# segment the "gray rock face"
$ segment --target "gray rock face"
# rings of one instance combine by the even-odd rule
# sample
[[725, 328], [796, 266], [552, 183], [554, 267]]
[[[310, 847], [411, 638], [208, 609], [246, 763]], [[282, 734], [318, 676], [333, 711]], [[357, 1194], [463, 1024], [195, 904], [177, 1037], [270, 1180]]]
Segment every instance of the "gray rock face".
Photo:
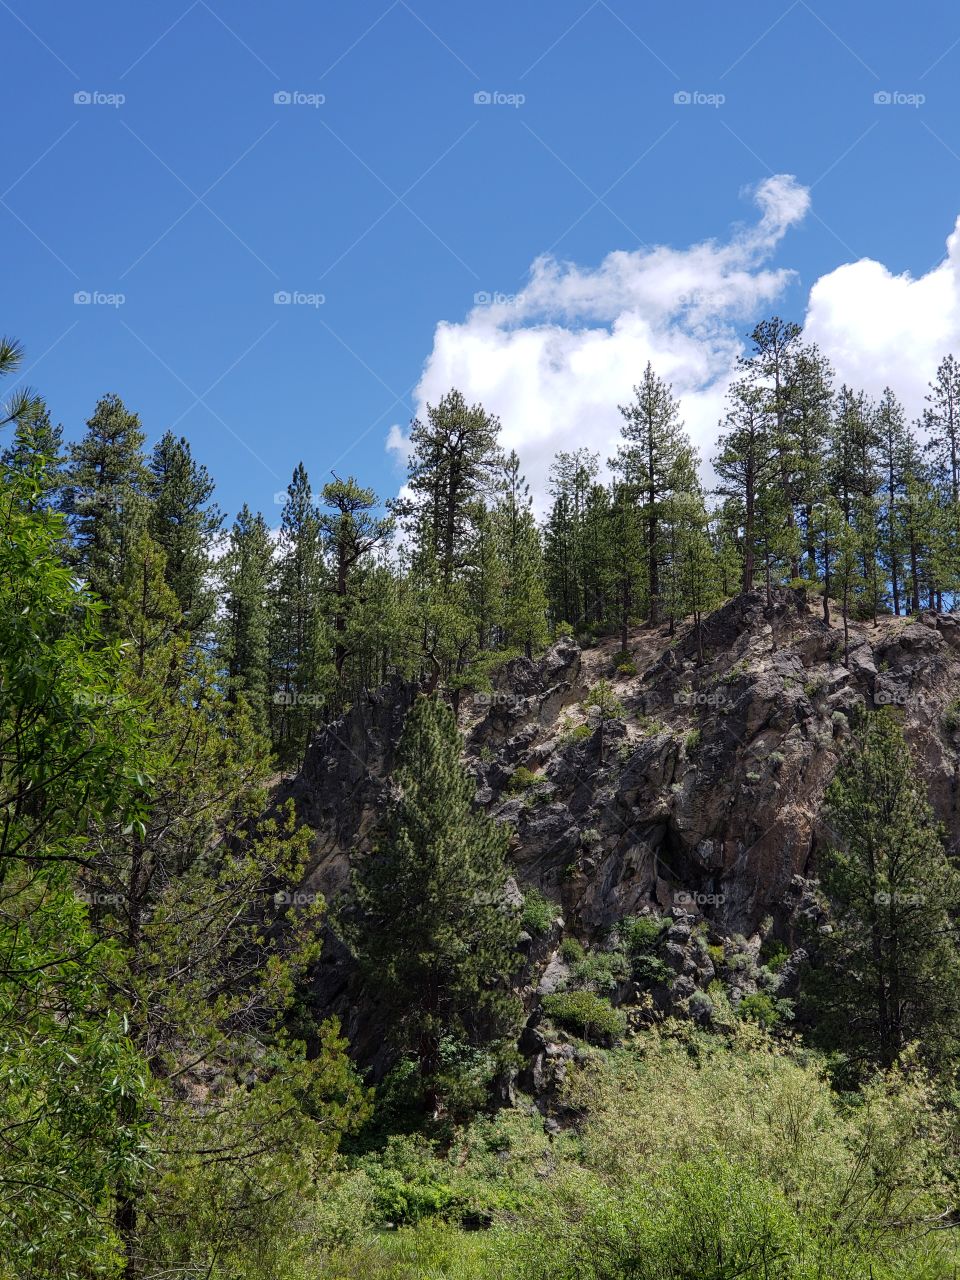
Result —
[[[829, 838], [820, 818], [825, 791], [849, 736], [849, 723], [859, 707], [896, 706], [937, 815], [955, 846], [960, 846], [960, 807], [956, 802], [960, 738], [943, 727], [943, 712], [960, 690], [960, 619], [934, 614], [850, 626], [849, 665], [844, 662], [842, 629], [828, 626], [802, 592], [781, 589], [769, 603], [760, 591], [730, 601], [703, 622], [704, 665], [697, 667], [697, 640], [691, 623], [681, 624], [672, 638], [664, 631], [638, 631], [630, 644], [638, 674], [627, 677], [613, 671], [617, 639], [582, 651], [570, 640], [561, 641], [536, 660], [516, 658], [497, 672], [493, 693], [461, 700], [467, 764], [477, 776], [479, 804], [515, 831], [510, 848], [519, 891], [534, 885], [559, 904], [568, 932], [589, 941], [617, 922], [651, 907], [673, 920], [663, 957], [678, 978], [702, 987], [713, 966], [703, 944], [688, 931], [701, 918], [720, 936], [755, 935], [765, 917], [773, 917], [775, 935], [796, 953], [803, 924], [819, 924], [814, 886], [819, 852]], [[348, 882], [350, 849], [363, 846], [387, 796], [387, 777], [414, 687], [397, 680], [358, 703], [343, 719], [317, 733], [300, 776], [281, 787], [316, 834], [307, 888], [335, 897]], [[598, 732], [581, 711], [586, 692], [601, 676], [611, 680], [627, 714], [605, 726], [602, 762]], [[563, 982], [562, 963], [543, 954], [528, 990]], [[508, 785], [519, 765], [536, 772], [543, 782], [514, 795]], [[777, 990], [788, 992], [801, 961], [792, 955], [781, 971]]]

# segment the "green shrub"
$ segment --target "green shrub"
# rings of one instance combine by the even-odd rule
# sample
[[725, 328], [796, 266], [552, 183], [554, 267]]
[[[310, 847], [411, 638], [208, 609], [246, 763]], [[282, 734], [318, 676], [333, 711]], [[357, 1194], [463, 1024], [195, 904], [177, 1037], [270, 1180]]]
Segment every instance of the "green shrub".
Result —
[[625, 1033], [627, 1024], [625, 1014], [611, 1005], [609, 1001], [589, 991], [581, 990], [558, 993], [544, 997], [542, 1004], [545, 1012], [558, 1025], [589, 1040], [600, 1041], [621, 1038]]
[[725, 963], [725, 947], [721, 944], [709, 944], [707, 948], [708, 953], [715, 967], [718, 969]]
[[642, 954], [634, 957], [632, 968], [633, 977], [639, 983], [650, 986], [669, 985], [676, 975], [665, 962], [655, 955]]
[[363, 1158], [358, 1164], [371, 1182], [374, 1220], [380, 1225], [416, 1222], [425, 1217], [448, 1212], [457, 1201], [457, 1191], [441, 1176], [442, 1167], [435, 1158], [428, 1143], [420, 1137], [395, 1135], [390, 1137], [383, 1152]]
[[521, 917], [521, 923], [523, 928], [532, 935], [543, 935], [547, 933], [557, 915], [557, 909], [554, 904], [535, 888], [524, 889], [524, 899]]
[[564, 638], [571, 638], [574, 634], [574, 629], [571, 624], [565, 621], [559, 621], [555, 624], [553, 633], [555, 641]]
[[761, 948], [761, 957], [765, 965], [771, 972], [776, 973], [781, 969], [788, 958], [790, 953], [789, 948], [779, 940], [771, 940]]
[[692, 753], [699, 746], [701, 739], [701, 731], [698, 729], [692, 729], [684, 736], [684, 747], [688, 754]]
[[590, 739], [594, 731], [588, 723], [574, 724], [569, 717], [565, 717], [561, 729], [559, 736], [560, 745], [564, 746], [585, 741]]
[[960, 729], [960, 698], [954, 698], [947, 706], [944, 711], [942, 719], [942, 724], [945, 731], [949, 733], [953, 733]]
[[626, 956], [620, 951], [589, 951], [574, 966], [574, 975], [578, 982], [594, 990], [612, 990], [630, 975], [630, 965]]
[[783, 1020], [786, 1012], [781, 1006], [787, 1002], [776, 1001], [769, 995], [763, 992], [745, 996], [740, 1002], [737, 1008], [738, 1016], [758, 1023], [769, 1030], [776, 1028]]
[[542, 776], [524, 766], [518, 766], [511, 776], [508, 788], [511, 792], [517, 793], [528, 789], [543, 781]]
[[575, 937], [565, 937], [562, 942], [559, 949], [559, 953], [562, 960], [571, 965], [575, 964], [583, 960], [586, 953], [581, 943]]
[[614, 667], [617, 674], [623, 677], [633, 677], [637, 675], [637, 668], [632, 656], [629, 652], [621, 652], [616, 657], [614, 661]]
[[637, 917], [627, 917], [620, 922], [619, 929], [621, 938], [628, 952], [633, 955], [651, 951], [657, 947], [665, 931], [666, 922], [656, 916], [639, 916]]

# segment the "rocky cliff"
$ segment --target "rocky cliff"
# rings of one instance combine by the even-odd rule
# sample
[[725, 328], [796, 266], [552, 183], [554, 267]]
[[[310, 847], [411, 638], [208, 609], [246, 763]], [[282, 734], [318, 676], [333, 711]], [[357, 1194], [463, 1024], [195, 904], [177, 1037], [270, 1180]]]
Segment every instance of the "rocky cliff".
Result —
[[[829, 837], [821, 817], [822, 802], [857, 706], [895, 705], [902, 713], [906, 735], [952, 845], [960, 847], [957, 782], [960, 753], [960, 622], [949, 614], [851, 624], [846, 662], [842, 625], [823, 622], [821, 603], [784, 589], [769, 603], [761, 592], [737, 597], [704, 620], [700, 648], [693, 624], [633, 634], [627, 662], [612, 639], [584, 649], [562, 640], [538, 660], [515, 659], [499, 670], [492, 693], [474, 696], [460, 709], [468, 764], [476, 774], [478, 802], [514, 830], [513, 857], [520, 892], [534, 886], [556, 905], [559, 924], [531, 950], [531, 990], [549, 979], [561, 935], [602, 947], [620, 919], [647, 913], [670, 918], [682, 937], [664, 937], [663, 955], [678, 977], [701, 989], [715, 970], [706, 954], [708, 937], [758, 952], [761, 936], [777, 937], [790, 952], [798, 943], [797, 916], [810, 910], [810, 879], [816, 875], [818, 851]], [[350, 849], [362, 847], [385, 797], [392, 754], [415, 689], [398, 681], [367, 698], [317, 737], [301, 774], [288, 786], [302, 817], [316, 830], [315, 858], [306, 889], [335, 897], [347, 883]], [[349, 1016], [342, 953], [332, 946], [317, 989], [321, 1002]], [[601, 677], [609, 680], [625, 712], [601, 727], [581, 705], [588, 691]]]

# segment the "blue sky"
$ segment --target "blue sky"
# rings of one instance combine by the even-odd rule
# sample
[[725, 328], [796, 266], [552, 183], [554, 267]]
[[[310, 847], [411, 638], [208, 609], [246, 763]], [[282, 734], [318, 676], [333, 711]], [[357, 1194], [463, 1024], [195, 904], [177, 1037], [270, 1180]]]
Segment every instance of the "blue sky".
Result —
[[[938, 264], [960, 208], [960, 10], [948, 3], [694, 3], [676, 6], [597, 0], [456, 5], [433, 0], [334, 3], [160, 0], [150, 3], [0, 0], [6, 135], [0, 211], [4, 239], [1, 328], [26, 344], [29, 382], [46, 394], [55, 417], [75, 437], [99, 395], [113, 390], [140, 413], [151, 441], [169, 426], [187, 435], [217, 480], [220, 502], [231, 515], [244, 499], [267, 512], [301, 457], [318, 486], [335, 466], [389, 493], [399, 485], [400, 433], [419, 397], [433, 395], [451, 369], [492, 402], [539, 483], [552, 447], [609, 439], [617, 403], [652, 354], [690, 391], [702, 441], [716, 417], [732, 343], [758, 314], [774, 310], [804, 320], [811, 286], [823, 286], [810, 330], [854, 377], [904, 353], [902, 336], [878, 357], [877, 316], [937, 312], [914, 357], [913, 385], [957, 329], [954, 277]], [[698, 272], [690, 246], [732, 244], [758, 221], [757, 183], [791, 174], [806, 203], [717, 271], [733, 292], [693, 315], [669, 304], [679, 262]], [[658, 302], [634, 282], [656, 245], [674, 247]], [[542, 254], [554, 261], [534, 306], [508, 311]], [[615, 302], [571, 301], [569, 283], [608, 281], [618, 272]], [[520, 391], [523, 330], [540, 335], [533, 383]], [[590, 362], [608, 333], [631, 331], [615, 361]], [[866, 279], [836, 269], [866, 258], [883, 265]], [[774, 282], [744, 289], [736, 280], [780, 271]], [[572, 390], [592, 380], [579, 420]], [[690, 352], [698, 341], [712, 353], [702, 367]], [[277, 305], [276, 292], [314, 298]], [[483, 294], [508, 298], [484, 312]]]

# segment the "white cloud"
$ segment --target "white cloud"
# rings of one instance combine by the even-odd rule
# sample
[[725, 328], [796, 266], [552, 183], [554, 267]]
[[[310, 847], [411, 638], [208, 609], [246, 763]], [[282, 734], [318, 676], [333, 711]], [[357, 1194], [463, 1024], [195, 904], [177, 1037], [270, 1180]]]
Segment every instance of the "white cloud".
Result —
[[[743, 349], [744, 332], [756, 318], [772, 312], [794, 272], [769, 265], [787, 231], [803, 220], [810, 206], [809, 191], [788, 174], [766, 179], [748, 193], [760, 212], [756, 221], [733, 228], [725, 241], [709, 240], [681, 249], [666, 247], [612, 252], [593, 268], [542, 256], [533, 262], [526, 287], [516, 296], [493, 295], [459, 323], [439, 323], [416, 393], [419, 415], [453, 386], [501, 418], [503, 445], [518, 452], [541, 511], [546, 507], [546, 477], [555, 452], [586, 445], [599, 452], [603, 463], [615, 452], [621, 421], [616, 405], [628, 401], [648, 359], [679, 397], [686, 426], [705, 463], [714, 449], [725, 393]], [[810, 292], [804, 328], [807, 340], [817, 342], [835, 366], [839, 380], [878, 396], [889, 382], [915, 417], [940, 359], [951, 350], [960, 355], [960, 217], [942, 263], [917, 279], [868, 259], [842, 265], [818, 279]], [[386, 447], [405, 463], [409, 444], [402, 428], [392, 426]]]
[[[788, 229], [805, 216], [810, 195], [789, 175], [767, 178], [750, 193], [761, 214], [757, 222], [734, 229], [725, 242], [709, 240], [682, 250], [668, 247], [612, 252], [597, 267], [584, 267], [545, 256], [534, 261], [523, 293], [476, 306], [462, 323], [439, 323], [417, 392], [418, 413], [454, 386], [501, 418], [503, 447], [517, 449], [534, 491], [543, 503], [549, 466], [555, 451], [589, 444], [604, 460], [615, 451], [621, 419], [616, 405], [628, 401], [648, 359], [661, 376], [672, 382], [693, 440], [706, 454], [715, 437], [725, 389], [741, 347], [743, 321], [774, 302], [794, 273], [764, 265]], [[398, 426], [391, 427], [386, 447], [403, 462], [407, 440]]]
[[818, 343], [834, 364], [839, 380], [878, 396], [887, 384], [893, 387], [912, 417], [920, 414], [927, 388], [942, 357], [951, 351], [960, 354], [960, 218], [947, 241], [947, 256], [941, 264], [916, 279], [908, 273], [893, 274], [881, 263], [868, 259], [841, 266], [820, 278], [811, 289], [805, 325], [806, 337]]

